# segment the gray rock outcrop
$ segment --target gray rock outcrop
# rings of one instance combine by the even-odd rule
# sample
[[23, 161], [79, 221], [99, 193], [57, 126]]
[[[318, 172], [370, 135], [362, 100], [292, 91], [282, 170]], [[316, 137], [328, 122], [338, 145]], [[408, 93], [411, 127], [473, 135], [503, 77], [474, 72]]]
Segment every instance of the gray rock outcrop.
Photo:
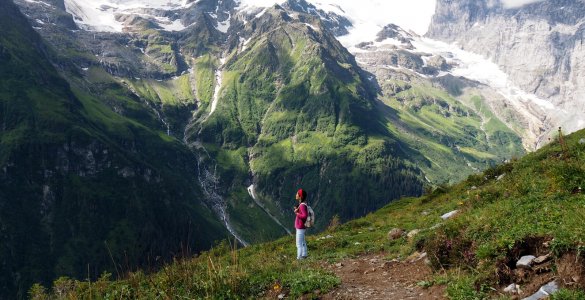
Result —
[[[527, 92], [553, 104], [548, 108], [535, 104], [531, 106], [535, 110], [534, 115], [540, 116], [542, 124], [531, 129], [539, 138], [536, 142], [538, 148], [558, 126], [562, 126], [564, 131], [572, 132], [585, 126], [585, 65], [581, 63], [585, 57], [585, 48], [583, 42], [585, 35], [585, 2], [575, 0], [549, 1], [540, 1], [518, 7], [506, 7], [501, 1], [481, 0], [439, 0], [427, 36], [444, 41], [458, 44], [465, 50], [480, 54], [494, 62], [509, 76], [511, 81]], [[546, 123], [555, 125], [546, 127]]]
[[552, 281], [545, 285], [540, 288], [537, 292], [530, 296], [522, 299], [523, 300], [535, 300], [546, 299], [550, 297], [550, 295], [554, 294], [555, 293], [559, 290], [559, 285], [555, 282], [557, 281]]
[[522, 256], [518, 262], [517, 260], [516, 267], [521, 268], [530, 268], [532, 264], [536, 257], [532, 255], [525, 255], [527, 256]]

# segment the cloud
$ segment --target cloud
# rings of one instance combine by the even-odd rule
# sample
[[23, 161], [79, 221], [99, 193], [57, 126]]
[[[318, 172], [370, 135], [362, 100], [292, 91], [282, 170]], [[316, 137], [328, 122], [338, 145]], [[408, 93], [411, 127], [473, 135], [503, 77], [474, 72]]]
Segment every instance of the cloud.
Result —
[[504, 7], [508, 9], [513, 8], [517, 8], [525, 5], [528, 4], [545, 1], [546, 0], [501, 0]]

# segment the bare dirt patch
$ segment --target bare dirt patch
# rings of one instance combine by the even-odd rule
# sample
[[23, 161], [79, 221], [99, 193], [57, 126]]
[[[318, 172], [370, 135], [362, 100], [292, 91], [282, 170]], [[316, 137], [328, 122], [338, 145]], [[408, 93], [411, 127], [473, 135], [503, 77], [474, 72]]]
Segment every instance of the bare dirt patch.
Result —
[[377, 254], [375, 255], [362, 256], [354, 259], [347, 259], [339, 263], [331, 264], [326, 267], [335, 273], [341, 280], [341, 286], [325, 295], [320, 299], [333, 300], [360, 299], [419, 299], [423, 300], [436, 299], [447, 299], [444, 295], [445, 287], [436, 285], [426, 288], [418, 285], [418, 283], [432, 279], [432, 269], [421, 259], [411, 262], [390, 261], [384, 258], [383, 254]]

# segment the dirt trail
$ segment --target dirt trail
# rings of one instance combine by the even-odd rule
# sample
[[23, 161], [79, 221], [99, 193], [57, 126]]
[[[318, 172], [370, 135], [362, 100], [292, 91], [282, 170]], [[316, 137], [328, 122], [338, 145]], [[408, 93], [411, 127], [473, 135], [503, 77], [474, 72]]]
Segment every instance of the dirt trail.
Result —
[[353, 259], [347, 259], [339, 263], [325, 266], [341, 278], [342, 283], [338, 288], [323, 296], [321, 299], [330, 300], [363, 299], [419, 299], [424, 300], [433, 299], [446, 299], [444, 295], [445, 286], [432, 286], [428, 288], [424, 288], [416, 284], [422, 281], [431, 279], [432, 275], [431, 268], [421, 259], [411, 262], [388, 261], [382, 254], [363, 256]]

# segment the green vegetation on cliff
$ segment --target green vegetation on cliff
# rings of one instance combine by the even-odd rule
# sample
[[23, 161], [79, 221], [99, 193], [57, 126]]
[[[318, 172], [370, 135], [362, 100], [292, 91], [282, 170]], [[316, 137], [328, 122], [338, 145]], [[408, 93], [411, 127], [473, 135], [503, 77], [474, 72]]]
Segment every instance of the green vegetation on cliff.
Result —
[[463, 95], [457, 99], [446, 91], [434, 86], [423, 80], [414, 80], [410, 82], [398, 80], [388, 80], [382, 84], [381, 89], [386, 93], [378, 107], [384, 113], [389, 130], [416, 151], [419, 156], [413, 154], [413, 159], [419, 162], [418, 166], [433, 183], [457, 182], [469, 175], [511, 158], [523, 155], [524, 151], [520, 137], [495, 116], [480, 97], [475, 95], [469, 96]]
[[57, 56], [41, 39], [10, 0], [0, 2], [0, 148], [0, 299], [24, 298], [32, 282], [50, 282], [58, 276], [66, 275], [77, 278], [95, 278], [105, 270], [112, 272], [144, 266], [156, 266], [177, 253], [208, 249], [216, 239], [226, 237], [226, 231], [201, 201], [201, 193], [196, 184], [196, 157], [177, 140], [154, 128], [159, 128], [159, 121], [140, 101], [102, 69], [92, 68], [82, 74], [64, 72], [68, 80], [53, 67], [50, 59]]
[[[228, 55], [223, 69], [216, 110], [212, 114], [209, 107], [198, 112], [189, 139], [201, 141], [206, 148], [213, 148], [210, 163], [220, 165], [221, 184], [227, 188], [227, 198], [253, 183], [257, 197], [264, 210], [284, 224], [293, 224], [290, 208], [294, 203], [291, 196], [297, 188], [302, 186], [311, 192], [310, 201], [320, 215], [317, 226], [322, 229], [336, 213], [344, 220], [362, 215], [404, 195], [418, 195], [423, 191], [422, 175], [416, 167], [408, 161], [408, 147], [397, 140], [381, 123], [371, 95], [353, 58], [331, 34], [289, 19], [277, 6], [245, 26], [245, 32], [251, 36], [245, 50], [234, 48]], [[199, 78], [204, 80], [203, 88], [208, 88], [212, 73], [208, 67], [201, 70]], [[221, 159], [213, 153], [225, 154], [238, 149], [238, 158], [234, 160]], [[209, 58], [204, 57], [197, 59], [201, 66], [214, 64]], [[347, 200], [356, 197], [361, 198], [358, 203], [349, 206]], [[245, 238], [258, 239], [257, 235], [244, 234]], [[235, 223], [236, 229], [245, 230], [243, 224]], [[208, 95], [200, 89], [199, 94]]]

